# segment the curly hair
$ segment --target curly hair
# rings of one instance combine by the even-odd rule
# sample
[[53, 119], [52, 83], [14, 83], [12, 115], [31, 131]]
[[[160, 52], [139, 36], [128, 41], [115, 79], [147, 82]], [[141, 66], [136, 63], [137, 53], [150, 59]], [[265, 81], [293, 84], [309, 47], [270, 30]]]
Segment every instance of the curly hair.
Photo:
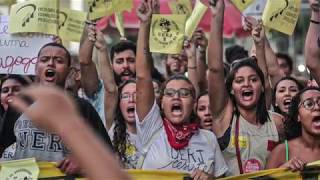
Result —
[[[118, 97], [118, 103], [116, 111], [116, 115], [114, 121], [115, 122], [113, 138], [113, 143], [115, 150], [119, 157], [122, 163], [125, 164], [127, 163], [126, 150], [127, 146], [127, 142], [129, 135], [127, 132], [126, 121], [124, 118], [120, 108], [120, 94]], [[122, 83], [119, 87], [119, 93], [121, 93], [124, 87], [129, 84], [132, 83], [134, 83], [135, 85], [136, 81], [131, 79]]]
[[302, 135], [302, 126], [300, 121], [298, 121], [299, 110], [299, 106], [301, 102], [301, 96], [307, 91], [311, 90], [315, 90], [320, 92], [320, 88], [316, 87], [308, 87], [300, 91], [299, 92], [299, 93], [294, 96], [292, 100], [289, 108], [289, 112], [287, 117], [285, 121], [285, 136], [287, 140], [290, 140], [298, 137]]

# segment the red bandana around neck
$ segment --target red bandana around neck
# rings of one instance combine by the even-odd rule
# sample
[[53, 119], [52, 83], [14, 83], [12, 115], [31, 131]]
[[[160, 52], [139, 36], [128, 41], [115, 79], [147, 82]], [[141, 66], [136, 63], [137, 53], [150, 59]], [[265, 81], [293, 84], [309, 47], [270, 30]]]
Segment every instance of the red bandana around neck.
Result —
[[198, 124], [196, 123], [191, 123], [187, 124], [177, 125], [172, 124], [169, 120], [165, 118], [163, 121], [165, 131], [167, 135], [170, 146], [176, 150], [182, 149], [183, 148], [187, 146], [192, 136], [193, 135], [198, 132], [199, 128]]

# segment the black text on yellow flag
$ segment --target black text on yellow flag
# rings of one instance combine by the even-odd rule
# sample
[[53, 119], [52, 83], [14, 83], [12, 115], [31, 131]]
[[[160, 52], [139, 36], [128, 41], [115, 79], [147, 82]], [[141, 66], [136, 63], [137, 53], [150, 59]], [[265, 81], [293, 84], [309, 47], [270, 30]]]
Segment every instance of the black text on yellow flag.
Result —
[[183, 44], [184, 38], [186, 18], [186, 15], [181, 15], [171, 14], [173, 15], [153, 14], [152, 18], [149, 41], [150, 47], [150, 51], [153, 52], [171, 54], [178, 54], [181, 52]]

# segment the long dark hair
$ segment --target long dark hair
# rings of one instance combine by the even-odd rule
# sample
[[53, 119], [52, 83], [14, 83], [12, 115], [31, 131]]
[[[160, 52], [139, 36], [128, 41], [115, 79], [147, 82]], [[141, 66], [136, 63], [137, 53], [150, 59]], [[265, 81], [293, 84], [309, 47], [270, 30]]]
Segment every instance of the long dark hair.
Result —
[[[196, 99], [195, 95], [196, 97], [195, 89], [191, 81], [185, 76], [180, 74], [176, 74], [171, 76], [163, 83], [162, 84], [160, 98], [160, 102], [162, 102], [163, 94], [164, 90], [169, 82], [173, 80], [181, 80], [185, 81], [189, 84], [190, 84], [192, 88], [192, 93], [194, 101]], [[192, 111], [189, 120], [190, 118], [190, 122], [195, 122], [196, 119], [196, 115], [192, 107]], [[161, 116], [164, 117], [165, 117], [163, 111], [161, 111]]]
[[303, 85], [296, 79], [292, 77], [288, 76], [281, 78], [275, 85], [272, 92], [272, 104], [274, 108], [274, 111], [280, 114], [285, 115], [280, 109], [277, 105], [276, 107], [276, 93], [279, 83], [285, 80], [289, 80], [294, 82], [297, 86], [299, 91], [301, 91], [303, 89]]
[[289, 140], [293, 139], [302, 135], [302, 126], [300, 121], [298, 121], [299, 110], [299, 106], [301, 102], [301, 96], [307, 91], [312, 90], [316, 90], [320, 92], [320, 89], [317, 87], [308, 87], [300, 91], [299, 92], [299, 93], [294, 96], [292, 100], [289, 108], [289, 112], [285, 122], [285, 135], [287, 140]]
[[122, 163], [124, 164], [127, 162], [127, 158], [125, 153], [126, 151], [126, 143], [129, 136], [129, 135], [127, 132], [126, 121], [124, 118], [120, 108], [120, 95], [124, 87], [129, 84], [132, 83], [136, 84], [136, 81], [132, 79], [131, 79], [122, 83], [119, 87], [118, 104], [117, 103], [116, 115], [114, 120], [115, 124], [114, 131], [113, 139], [113, 143], [115, 150], [119, 157]]
[[[244, 67], [249, 67], [253, 69], [257, 74], [261, 82], [263, 90], [265, 87], [264, 75], [262, 71], [258, 66], [254, 59], [255, 58], [247, 58], [245, 59], [240, 61], [232, 65], [230, 74], [228, 76], [226, 80], [226, 88], [228, 92], [231, 99], [235, 105], [235, 113], [238, 118], [240, 115], [240, 113], [236, 105], [235, 97], [231, 94], [232, 88], [232, 84], [234, 80], [236, 72], [241, 68]], [[261, 93], [256, 106], [256, 122], [258, 122], [261, 124], [263, 124], [269, 120], [270, 120], [266, 105], [265, 93], [264, 90]]]

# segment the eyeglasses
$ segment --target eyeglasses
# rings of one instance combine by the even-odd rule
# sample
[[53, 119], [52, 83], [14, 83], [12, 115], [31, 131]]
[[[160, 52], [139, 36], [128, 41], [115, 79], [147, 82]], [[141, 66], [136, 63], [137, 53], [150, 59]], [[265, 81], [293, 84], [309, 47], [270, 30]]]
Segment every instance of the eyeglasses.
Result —
[[164, 89], [164, 96], [173, 97], [174, 97], [177, 92], [178, 94], [178, 96], [184, 98], [190, 97], [193, 96], [193, 91], [191, 89], [185, 88], [181, 88], [177, 90], [170, 88], [166, 88], [168, 89]]
[[302, 105], [305, 109], [309, 110], [313, 110], [315, 106], [315, 104], [319, 105], [317, 106], [320, 107], [320, 99], [315, 99], [309, 98], [305, 100], [299, 105], [299, 109]]
[[133, 98], [135, 101], [136, 97], [136, 93], [135, 92], [133, 93], [124, 93], [120, 94], [120, 99], [123, 100], [127, 100], [127, 101], [131, 98]]

